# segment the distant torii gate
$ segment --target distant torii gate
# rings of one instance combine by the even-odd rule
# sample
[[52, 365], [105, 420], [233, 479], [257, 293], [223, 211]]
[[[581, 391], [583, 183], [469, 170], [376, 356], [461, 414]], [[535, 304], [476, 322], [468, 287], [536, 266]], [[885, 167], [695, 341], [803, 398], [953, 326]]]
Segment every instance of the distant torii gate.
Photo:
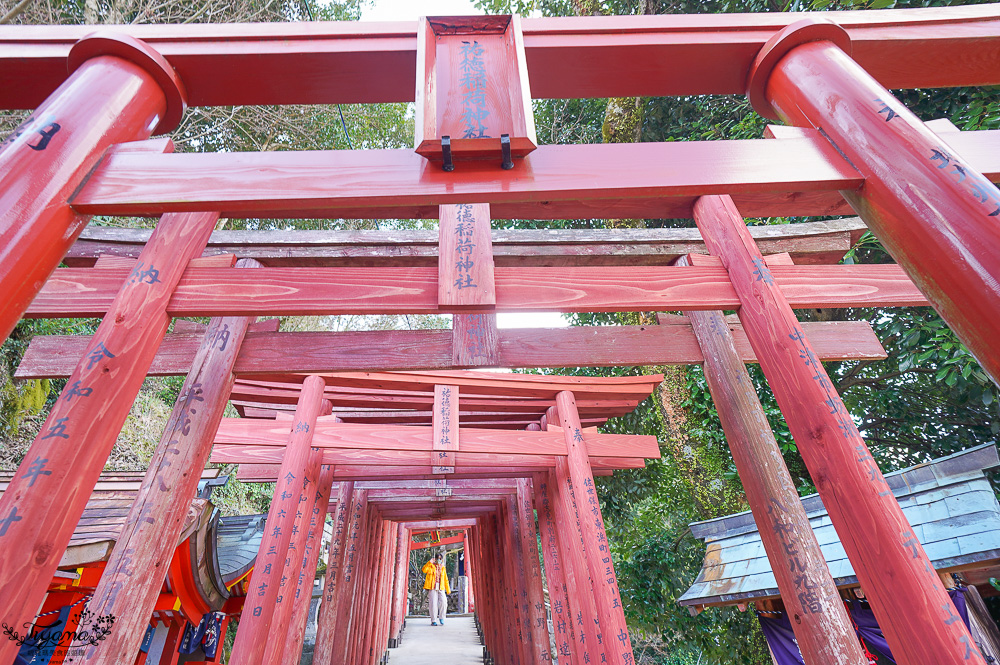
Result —
[[[571, 592], [606, 577], [595, 594], [566, 595], [571, 610], [618, 621], [609, 555], [590, 477], [582, 382], [561, 388], [541, 415], [512, 402], [475, 412], [476, 424], [537, 432], [528, 444], [546, 446], [558, 427], [565, 449], [487, 453], [444, 443], [438, 419], [417, 413], [375, 415], [384, 426], [432, 424], [432, 445], [412, 431], [407, 449], [361, 450], [354, 465], [335, 435], [323, 440], [326, 409], [347, 428], [366, 420], [364, 399], [333, 409], [318, 378], [303, 379], [306, 390], [292, 398], [278, 384], [291, 372], [314, 375], [347, 370], [422, 370], [496, 366], [559, 367], [706, 362], [740, 470], [774, 565], [794, 573], [778, 581], [796, 612], [796, 632], [807, 662], [860, 662], [860, 654], [819, 562], [792, 485], [747, 471], [755, 466], [783, 470], [738, 371], [741, 362], [760, 361], [898, 661], [923, 664], [982, 662], [819, 361], [880, 355], [869, 328], [799, 325], [792, 310], [801, 307], [934, 305], [994, 379], [1000, 378], [1000, 267], [998, 135], [921, 123], [886, 88], [1000, 84], [1000, 51], [1000, 9], [983, 6], [909, 11], [705, 16], [521, 20], [516, 17], [432, 18], [411, 26], [338, 24], [248, 26], [238, 32], [219, 26], [129, 26], [127, 34], [88, 35], [89, 27], [0, 27], [0, 106], [37, 109], [0, 148], [0, 286], [8, 298], [0, 314], [0, 334], [7, 335], [20, 317], [104, 317], [94, 338], [37, 340], [20, 375], [67, 376], [69, 381], [0, 502], [0, 606], [9, 625], [30, 623], [142, 380], [149, 373], [189, 377], [125, 529], [142, 552], [142, 570], [127, 546], [116, 547], [94, 604], [138, 622], [149, 600], [112, 592], [158, 567], [160, 542], [175, 543], [178, 515], [210, 450], [235, 373], [249, 381], [238, 399], [245, 415], [279, 415], [262, 396], [273, 390], [298, 407], [279, 445], [226, 443], [215, 454], [247, 454], [297, 470], [271, 508], [274, 521], [292, 500], [319, 505], [339, 477], [337, 507], [350, 503], [350, 536], [368, 544], [359, 566], [381, 571], [400, 535], [363, 489], [340, 495], [348, 484], [379, 476], [532, 476], [520, 498], [450, 506], [440, 514], [473, 514], [474, 575], [498, 570], [527, 594], [528, 579], [496, 550], [524, 552], [528, 492], [554, 519], [542, 542]], [[417, 100], [417, 150], [204, 154], [173, 154], [169, 139], [144, 140], [175, 127], [187, 104], [395, 102]], [[544, 97], [747, 93], [758, 112], [796, 126], [770, 128], [768, 140], [537, 147], [530, 108], [531, 93]], [[260, 247], [280, 239], [261, 238], [253, 253], [282, 257], [279, 265], [203, 255], [218, 216], [440, 218], [437, 248], [387, 260], [375, 247], [353, 265], [349, 248], [317, 264], [308, 242], [291, 241], [294, 252]], [[568, 232], [553, 251], [547, 237], [527, 236], [522, 250], [493, 251], [491, 218], [623, 218], [695, 217], [705, 243], [645, 254], [641, 266], [615, 256], [627, 232], [586, 239]], [[779, 231], [788, 248], [763, 251], [742, 216], [842, 214], [854, 209], [900, 263], [889, 266], [796, 265], [791, 256], [836, 260], [793, 229]], [[317, 335], [248, 330], [253, 316], [310, 314], [454, 313], [453, 330]], [[498, 331], [493, 312], [507, 310], [590, 312], [680, 310], [695, 313], [683, 323], [549, 332]], [[92, 214], [162, 216], [140, 251], [89, 263], [70, 247]], [[483, 624], [491, 649], [526, 663], [543, 656], [511, 638], [523, 614], [495, 614]], [[383, 628], [364, 637], [338, 630], [333, 651], [362, 661], [382, 650]], [[631, 660], [624, 625], [602, 641], [585, 625], [585, 656], [599, 649], [616, 665]], [[121, 663], [138, 639], [123, 630], [87, 658]], [[166, 333], [172, 317], [214, 316], [205, 333]], [[476, 579], [490, 609], [504, 607], [495, 578]], [[277, 562], [297, 536], [270, 524]], [[241, 627], [239, 649], [258, 649], [252, 613]], [[274, 616], [281, 578], [259, 610]], [[501, 471], [476, 457], [490, 454], [510, 456]], [[353, 626], [379, 626], [369, 605]], [[412, 403], [412, 395], [381, 395], [381, 402]], [[14, 643], [2, 642], [0, 662], [12, 659]], [[739, 327], [721, 317], [725, 309], [738, 309]], [[55, 268], [69, 251], [78, 267]], [[464, 385], [445, 374], [434, 385]]]
[[[291, 580], [312, 578], [307, 558], [270, 559], [268, 553], [285, 533], [295, 537], [296, 513], [285, 505], [303, 501], [295, 489], [308, 470], [289, 464], [295, 431], [308, 438], [317, 462], [335, 464], [332, 476], [341, 479], [329, 565], [315, 653], [322, 661], [376, 663], [385, 644], [399, 644], [407, 571], [401, 554], [408, 551], [412, 520], [469, 518], [469, 562], [480, 597], [477, 612], [488, 651], [503, 662], [543, 663], [551, 660], [534, 514], [545, 510], [538, 498], [546, 495], [545, 482], [533, 489], [532, 476], [551, 477], [550, 486], [564, 483], [567, 498], [552, 511], [567, 548], [575, 548], [582, 529], [587, 543], [607, 543], [602, 525], [581, 515], [600, 512], [593, 495], [593, 471], [642, 466], [644, 458], [660, 456], [655, 437], [599, 434], [579, 427], [551, 432], [463, 427], [471, 408], [485, 412], [512, 407], [535, 412], [536, 431], [549, 404], [562, 404], [567, 413], [577, 413], [569, 386], [591, 396], [591, 413], [602, 421], [622, 407], [607, 397], [619, 396], [634, 404], [651, 390], [661, 377], [632, 377], [612, 382], [598, 378], [565, 382], [556, 377], [511, 376], [498, 379], [467, 372], [420, 377], [433, 399], [432, 421], [428, 426], [342, 423], [335, 415], [304, 423], [279, 416], [277, 420], [224, 419], [216, 436], [213, 461], [241, 464], [241, 480], [277, 483], [268, 525], [257, 561], [268, 566], [254, 575], [233, 657], [241, 662], [275, 662], [265, 650], [275, 634], [296, 634], [302, 626], [288, 623], [291, 612], [269, 618], [266, 607], [270, 593], [288, 603], [280, 589]], [[572, 638], [572, 621], [558, 621], [556, 637], [562, 651], [627, 661], [631, 656], [617, 585], [605, 546], [588, 548], [584, 558], [562, 551], [563, 567], [575, 566], [576, 580], [595, 579], [598, 583], [568, 590], [563, 583], [549, 589], [562, 612], [573, 606], [587, 625], [597, 627], [590, 642]], [[326, 379], [331, 385], [319, 394], [319, 378], [310, 376], [301, 387], [293, 383], [270, 385], [270, 398], [283, 400], [287, 391], [298, 394], [297, 414], [305, 399], [346, 399], [339, 391], [366, 378], [345, 375]], [[365, 392], [360, 387], [346, 400], [386, 401], [388, 406], [422, 402], [421, 394], [390, 389]], [[585, 587], [607, 592], [596, 603], [583, 603]], [[572, 498], [569, 476], [576, 476], [581, 504]], [[357, 585], [358, 575], [377, 584], [367, 587]], [[498, 550], [515, 556], [493, 558]], [[555, 566], [549, 576], [560, 575], [561, 567]], [[385, 470], [396, 478], [385, 481]]]

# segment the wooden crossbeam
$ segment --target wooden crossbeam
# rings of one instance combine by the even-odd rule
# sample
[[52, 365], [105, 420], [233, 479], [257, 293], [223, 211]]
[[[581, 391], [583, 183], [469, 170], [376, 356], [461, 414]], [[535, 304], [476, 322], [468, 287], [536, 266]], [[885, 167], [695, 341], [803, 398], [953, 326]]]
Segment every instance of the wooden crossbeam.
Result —
[[[435, 314], [447, 311], [437, 304], [437, 270], [424, 268], [264, 268], [253, 271], [253, 276], [234, 268], [188, 268], [167, 305], [170, 316], [209, 316], [375, 314]], [[617, 312], [622, 311], [734, 309], [740, 305], [724, 268], [719, 267], [670, 267], [496, 268], [497, 311]], [[928, 303], [899, 266], [887, 265], [777, 266], [771, 271], [778, 286], [794, 308], [924, 306]], [[45, 318], [102, 316], [129, 274], [125, 269], [58, 268], [26, 311], [28, 318]]]
[[[339, 482], [357, 481], [368, 482], [375, 478], [409, 482], [418, 481], [437, 482], [445, 479], [441, 474], [433, 474], [431, 465], [401, 466], [381, 466], [374, 468], [361, 465], [339, 465], [335, 470], [335, 480]], [[447, 476], [447, 481], [466, 480], [479, 482], [490, 479], [507, 479], [531, 476], [530, 467], [496, 466], [464, 466], [461, 471]], [[273, 482], [277, 479], [278, 463], [240, 463], [237, 472], [237, 478], [242, 482]], [[595, 475], [612, 475], [612, 470], [595, 470]], [[534, 471], [541, 472], [547, 471], [547, 467], [537, 466]]]
[[[414, 102], [417, 22], [388, 23], [327, 22], [227, 25], [130, 25], [117, 28], [146, 41], [169, 60], [185, 83], [191, 105], [216, 105]], [[746, 72], [768, 37], [800, 17], [794, 13], [522, 19], [525, 53], [532, 92], [536, 98], [562, 98], [745, 93]], [[855, 59], [887, 88], [991, 85], [1000, 83], [1000, 73], [985, 63], [1000, 62], [1000, 10], [991, 4], [946, 8], [813, 13], [843, 25], [852, 40]], [[33, 108], [66, 77], [69, 47], [90, 33], [88, 26], [0, 26], [0, 77], [9, 83], [0, 90], [0, 107]], [[291, 70], [308, 72], [308, 76], [288, 76]]]
[[461, 488], [466, 489], [489, 488], [516, 488], [517, 482], [511, 479], [495, 479], [491, 478], [473, 479], [454, 479], [450, 477], [427, 481], [416, 481], [374, 480], [357, 483], [359, 489], [396, 489], [400, 490], [423, 489]]
[[[421, 467], [393, 467], [381, 466], [376, 469], [355, 465], [341, 465], [335, 469], [335, 480], [340, 481], [356, 481], [360, 484], [387, 483], [387, 487], [400, 483], [432, 483], [436, 486], [446, 486], [457, 483], [506, 483], [512, 478], [527, 477], [522, 467], [465, 467], [462, 473], [450, 474], [446, 478], [438, 474], [431, 474], [431, 466]], [[278, 476], [279, 464], [241, 463], [237, 470], [237, 479], [243, 482], [274, 482]], [[610, 475], [612, 471], [602, 470], [598, 475]]]
[[445, 546], [443, 545], [462, 543], [465, 539], [465, 534], [442, 539], [439, 541], [429, 541], [423, 542], [411, 541], [409, 549], [414, 550], [426, 549], [432, 547]]
[[[382, 450], [331, 448], [323, 448], [322, 464], [386, 467], [405, 466], [427, 468], [427, 475], [436, 475], [433, 454], [428, 450]], [[455, 474], [468, 473], [465, 468], [472, 467], [486, 469], [493, 465], [502, 467], [536, 471], [544, 470], [554, 466], [559, 455], [514, 453], [508, 454], [481, 452], [457, 452], [455, 456]], [[210, 462], [232, 464], [250, 463], [255, 464], [276, 464], [282, 462], [284, 447], [279, 446], [241, 444], [215, 444]], [[645, 457], [593, 456], [590, 464], [596, 469], [609, 470], [643, 468], [645, 464]], [[370, 468], [364, 470], [363, 478], [369, 478], [378, 473]], [[341, 480], [335, 470], [335, 480]]]
[[[455, 456], [461, 453], [475, 454], [566, 455], [566, 447], [562, 434], [547, 432], [511, 431], [459, 427], [450, 430], [448, 448], [441, 448], [437, 443], [444, 429], [439, 425], [432, 427], [352, 424], [318, 421], [311, 446], [327, 449], [355, 450], [359, 449], [408, 452], [454, 451]], [[245, 445], [283, 448], [287, 443], [287, 421], [271, 421], [236, 418], [225, 418], [221, 423], [215, 436], [215, 445]], [[659, 458], [659, 450], [655, 436], [606, 434], [594, 433], [587, 436], [587, 451], [593, 456]]]
[[411, 533], [420, 533], [426, 530], [445, 529], [454, 529], [475, 526], [474, 520], [465, 520], [459, 519], [457, 520], [421, 520], [409, 521], [405, 524], [411, 531]]
[[497, 497], [509, 495], [516, 492], [516, 488], [471, 488], [457, 489], [446, 488], [448, 489], [378, 490], [373, 490], [369, 498], [373, 501], [383, 501], [387, 502], [400, 501], [418, 502], [425, 501], [464, 500], [492, 500]]
[[[418, 374], [369, 372], [361, 375], [357, 386], [336, 385], [345, 376], [353, 378], [354, 373], [339, 375], [333, 373], [327, 374], [330, 383], [323, 395], [335, 405], [355, 408], [432, 409], [435, 386], [439, 384], [456, 385], [451, 382], [458, 377], [445, 375], [433, 377], [434, 383], [407, 385], [408, 377], [420, 378]], [[487, 377], [504, 375], [497, 373], [483, 373], [481, 386], [476, 384], [480, 377], [468, 378], [459, 399], [460, 409], [518, 413], [527, 409], [535, 411], [554, 398], [553, 392], [558, 384], [536, 383], [532, 381], [505, 384]], [[610, 385], [579, 385], [580, 392], [587, 395], [580, 399], [587, 413], [592, 415], [599, 406], [603, 413], [626, 413], [647, 396], [662, 377], [657, 375], [644, 377], [639, 381]], [[231, 392], [232, 397], [256, 399], [274, 404], [294, 403], [300, 388], [294, 375], [287, 375], [280, 380], [263, 379], [256, 376], [238, 379]], [[394, 379], [400, 382], [394, 385], [405, 388], [389, 389], [381, 387]], [[384, 377], [385, 383], [364, 381], [368, 377]], [[487, 384], [497, 392], [492, 394], [486, 388]], [[533, 377], [538, 375], [505, 375]]]
[[[691, 218], [693, 201], [699, 195], [730, 193], [744, 216], [852, 214], [838, 190], [856, 190], [864, 180], [818, 132], [806, 138], [761, 139], [757, 140], [542, 146], [504, 172], [487, 161], [470, 163], [451, 173], [427, 167], [426, 159], [409, 150], [309, 151], [290, 152], [137, 154], [133, 151], [109, 153], [70, 202], [81, 214], [151, 216], [217, 208], [227, 217], [437, 218], [440, 205], [477, 201], [489, 203], [493, 219], [638, 218]], [[971, 166], [994, 181], [1000, 176], [1000, 130], [950, 133], [947, 142]]]
[[[693, 199], [701, 194], [732, 192], [746, 216], [852, 214], [837, 190], [858, 188], [863, 179], [825, 140], [808, 138], [725, 141], [541, 146], [505, 172], [488, 162], [470, 162], [450, 173], [428, 167], [425, 159], [411, 150], [369, 150], [325, 152], [203, 153], [155, 155], [115, 152], [108, 155], [70, 202], [80, 214], [152, 216], [168, 212], [218, 208], [227, 217], [437, 218], [440, 205], [475, 201], [489, 202], [493, 219], [543, 219], [625, 217], [644, 218], [690, 218]], [[960, 135], [969, 145], [963, 156], [980, 170], [988, 171], [995, 160], [982, 150], [996, 148], [986, 131], [975, 137]]]
[[[234, 373], [243, 377], [284, 372], [304, 373], [364, 370], [375, 366], [388, 370], [448, 369], [468, 365], [454, 362], [451, 331], [441, 330], [318, 333], [248, 333], [237, 361]], [[699, 364], [704, 358], [688, 323], [657, 326], [603, 326], [550, 329], [507, 329], [498, 331], [499, 349], [496, 361], [483, 366], [524, 367], [558, 367], [681, 364]], [[868, 322], [806, 322], [801, 325], [822, 360], [882, 359], [886, 355]], [[67, 376], [88, 347], [89, 336], [37, 336], [32, 339], [14, 375], [18, 378], [55, 378]], [[152, 377], [187, 373], [200, 340], [196, 334], [177, 333], [167, 335], [149, 370]], [[736, 346], [744, 362], [757, 362], [740, 324], [731, 324]]]
[[[371, 231], [247, 231], [224, 230], [213, 232], [205, 254], [229, 253], [258, 260], [263, 265], [272, 267], [369, 265], [407, 267], [433, 267], [438, 263], [438, 233], [429, 230]], [[492, 233], [493, 254], [496, 266], [647, 265], [668, 265], [681, 255], [707, 252], [699, 232], [693, 228], [654, 228], [650, 229], [543, 229], [521, 230], [495, 229]], [[761, 225], [748, 227], [763, 255], [788, 252], [797, 264], [837, 263], [867, 228], [858, 217], [782, 225]], [[63, 260], [70, 267], [89, 267], [102, 255], [137, 257], [152, 231], [148, 229], [88, 226]]]
[[[322, 374], [327, 383], [326, 398], [342, 401], [348, 395], [374, 397], [380, 400], [390, 396], [420, 397], [413, 392], [431, 394], [437, 384], [459, 385], [465, 398], [487, 398], [497, 405], [508, 404], [526, 399], [552, 399], [560, 390], [571, 390], [582, 395], [581, 400], [595, 399], [597, 395], [612, 399], [644, 399], [662, 379], [663, 375], [646, 375], [607, 377], [595, 377], [564, 375], [548, 375], [461, 371], [386, 372], [380, 371], [330, 373]], [[286, 374], [277, 378], [257, 377], [238, 380], [237, 387], [254, 386], [272, 389], [300, 389], [300, 381], [304, 378]]]
[[[531, 413], [483, 412], [460, 412], [460, 421], [465, 426], [524, 430], [530, 424], [539, 422], [539, 413]], [[420, 424], [425, 425], [431, 423], [431, 413], [415, 411], [338, 411], [337, 414], [344, 422], [378, 424]], [[243, 418], [248, 418], [272, 420], [290, 412], [282, 405], [267, 405], [263, 407], [251, 406], [246, 402], [234, 401], [233, 405]], [[606, 422], [610, 416], [605, 415], [588, 418], [582, 418], [582, 422], [587, 426], [598, 426]]]

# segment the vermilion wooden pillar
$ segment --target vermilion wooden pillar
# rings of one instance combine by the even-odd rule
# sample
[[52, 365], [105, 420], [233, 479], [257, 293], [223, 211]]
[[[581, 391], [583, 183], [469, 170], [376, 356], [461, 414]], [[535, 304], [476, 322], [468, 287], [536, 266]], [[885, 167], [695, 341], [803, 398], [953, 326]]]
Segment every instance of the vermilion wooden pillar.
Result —
[[562, 560], [567, 583], [570, 606], [576, 639], [574, 650], [590, 654], [593, 659], [608, 658], [604, 653], [604, 636], [600, 622], [594, 594], [586, 592], [596, 587], [591, 578], [586, 559], [587, 547], [580, 527], [581, 515], [573, 494], [568, 461], [561, 457], [556, 459], [555, 470], [550, 473], [548, 486], [552, 494], [552, 505], [556, 523], [557, 541]]
[[710, 251], [722, 259], [742, 304], [738, 314], [800, 452], [898, 663], [917, 665], [972, 662], [983, 662], [963, 622], [955, 619], [950, 600], [843, 403], [766, 264], [730, 197], [701, 197], [694, 205], [695, 218]]
[[374, 612], [373, 601], [377, 584], [377, 567], [385, 524], [376, 510], [370, 511], [368, 533], [364, 544], [361, 573], [358, 579], [366, 582], [356, 586], [354, 616], [349, 632], [350, 646], [347, 663], [356, 663], [369, 664], [372, 647], [372, 633], [374, 629]]
[[498, 568], [490, 567], [492, 562], [491, 537], [491, 527], [494, 516], [485, 516], [473, 532], [476, 539], [477, 565], [473, 571], [477, 585], [481, 592], [481, 602], [477, 614], [483, 627], [484, 643], [487, 653], [496, 656], [501, 656], [504, 652], [504, 646], [497, 615], [495, 610], [494, 583], [499, 574]]
[[540, 655], [534, 643], [535, 639], [532, 625], [525, 560], [521, 529], [518, 520], [515, 497], [507, 496], [502, 505], [502, 527], [504, 542], [503, 550], [507, 555], [505, 559], [509, 566], [510, 584], [506, 585], [516, 623], [517, 645], [521, 653], [520, 662], [528, 664], [538, 664]]
[[176, 665], [179, 659], [179, 648], [183, 635], [183, 630], [186, 623], [182, 620], [172, 620], [169, 624], [168, 632], [160, 655], [159, 665]]
[[[288, 629], [281, 657], [274, 662], [301, 657], [318, 560], [321, 547], [325, 521], [329, 506], [334, 470], [333, 465], [322, 465], [317, 486], [313, 489], [313, 500], [301, 505], [300, 511], [309, 505], [308, 513], [303, 521], [307, 529], [304, 550], [297, 553], [300, 563], [298, 575], [294, 580], [295, 586], [293, 605], [288, 624]], [[318, 456], [322, 459], [322, 453], [318, 451]]]
[[578, 506], [581, 510], [580, 517], [581, 532], [586, 542], [587, 549], [586, 554], [587, 563], [594, 586], [594, 596], [601, 625], [608, 662], [613, 664], [632, 665], [634, 657], [618, 589], [618, 584], [593, 479], [593, 475], [573, 392], [563, 391], [556, 396], [556, 405], [567, 448], [567, 460]]
[[[138, 651], [172, 557], [206, 462], [234, 380], [232, 370], [252, 317], [223, 317], [211, 320], [146, 474], [88, 608], [93, 614], [116, 616], [115, 629], [96, 645], [88, 649], [85, 661], [104, 665], [119, 665]], [[260, 265], [251, 258], [237, 262], [237, 267], [254, 267]]]
[[354, 527], [355, 501], [354, 482], [341, 482], [338, 489], [337, 504], [334, 519], [334, 531], [330, 546], [327, 564], [328, 568], [317, 621], [317, 634], [314, 651], [314, 660], [318, 663], [329, 663], [332, 658], [334, 643], [338, 622], [339, 598], [347, 564], [347, 549], [350, 543], [349, 536]]
[[531, 481], [520, 477], [517, 481], [516, 503], [522, 542], [527, 588], [528, 617], [536, 658], [542, 663], [551, 661], [550, 639], [544, 601], [544, 593], [540, 567], [536, 524], [532, 498]]
[[[333, 662], [339, 665], [347, 665], [358, 662], [356, 658], [357, 646], [360, 636], [364, 606], [362, 600], [366, 587], [369, 583], [367, 557], [370, 551], [374, 527], [373, 506], [368, 503], [360, 530], [358, 540], [350, 545], [356, 548], [353, 584], [346, 588], [347, 594], [344, 598], [344, 633], [342, 637], [342, 655], [337, 656], [341, 651], [341, 635], [337, 636], [337, 650]], [[365, 580], [365, 585], [359, 585], [357, 580]]]
[[[20, 626], [32, 620], [93, 489], [170, 322], [165, 308], [190, 258], [201, 255], [218, 215], [213, 213], [165, 214], [141, 253], [134, 272], [120, 290], [91, 341], [91, 345], [71, 375], [42, 428], [0, 500], [0, 594], [0, 604], [10, 625]], [[19, 647], [11, 640], [0, 640], [0, 663], [12, 660]]]
[[374, 641], [374, 661], [378, 661], [388, 654], [389, 633], [392, 613], [391, 604], [395, 571], [396, 551], [399, 540], [398, 535], [398, 523], [386, 520], [385, 525], [384, 548], [379, 570], [379, 593], [375, 606], [377, 621], [377, 628]]
[[352, 622], [351, 631], [352, 648], [348, 662], [370, 665], [372, 657], [375, 622], [375, 609], [374, 604], [379, 582], [378, 563], [383, 546], [383, 537], [386, 523], [376, 515], [372, 516], [368, 538], [364, 552], [364, 562], [360, 579], [365, 580], [365, 584], [357, 586], [357, 602], [356, 613], [357, 621]]
[[788, 26], [769, 40], [759, 54], [750, 74], [748, 94], [758, 113], [799, 126], [820, 128], [821, 132], [866, 179], [861, 189], [841, 192], [995, 381], [1000, 380], [1000, 283], [1000, 190], [949, 147], [850, 57], [851, 41], [843, 29], [826, 19], [807, 19]]
[[500, 662], [514, 662], [520, 652], [516, 626], [516, 607], [512, 605], [510, 590], [513, 586], [510, 557], [502, 555], [509, 550], [504, 548], [505, 539], [502, 532], [502, 521], [499, 515], [495, 513], [488, 517], [488, 545], [487, 576], [492, 587], [492, 613], [496, 636], [495, 651]]
[[311, 453], [310, 445], [316, 428], [316, 421], [320, 413], [329, 409], [329, 402], [323, 399], [325, 381], [317, 376], [307, 376], [304, 381], [290, 429], [289, 440], [281, 465], [251, 581], [236, 635], [231, 661], [247, 665], [254, 665], [263, 661], [267, 640], [275, 638], [268, 633], [274, 612], [286, 556], [292, 536], [292, 528], [305, 473]]
[[337, 598], [336, 603], [338, 619], [332, 637], [332, 654], [329, 662], [333, 665], [348, 665], [347, 655], [349, 631], [354, 624], [355, 610], [355, 592], [359, 578], [360, 564], [366, 544], [365, 540], [369, 509], [365, 490], [356, 491], [352, 502], [351, 527], [345, 547], [346, 559], [341, 571], [343, 578], [337, 585]]
[[76, 214], [66, 202], [109, 147], [116, 143], [148, 138], [151, 134], [171, 131], [178, 123], [185, 107], [184, 89], [171, 66], [147, 44], [128, 36], [98, 33], [78, 42], [70, 51], [69, 64], [72, 74], [0, 147], [0, 260], [0, 293], [4, 294], [0, 315], [0, 340], [5, 340], [27, 307], [85, 226], [90, 217]]
[[573, 613], [569, 602], [565, 571], [559, 549], [549, 490], [549, 474], [534, 474], [533, 479], [534, 502], [537, 512], [540, 537], [551, 608], [553, 631], [558, 659], [562, 662], [568, 662], [574, 665], [583, 665], [582, 650], [575, 649]]
[[[822, 665], [833, 662], [858, 665], [867, 664], [860, 645], [765, 414], [746, 368], [736, 349], [730, 329], [721, 311], [687, 312], [704, 358], [704, 371], [706, 379], [774, 574], [800, 650], [806, 665]], [[686, 256], [678, 264], [687, 265]]]
[[398, 647], [405, 616], [405, 603], [408, 580], [409, 533], [404, 524], [397, 525], [397, 537], [396, 556], [394, 564], [392, 605], [389, 635], [389, 648]]

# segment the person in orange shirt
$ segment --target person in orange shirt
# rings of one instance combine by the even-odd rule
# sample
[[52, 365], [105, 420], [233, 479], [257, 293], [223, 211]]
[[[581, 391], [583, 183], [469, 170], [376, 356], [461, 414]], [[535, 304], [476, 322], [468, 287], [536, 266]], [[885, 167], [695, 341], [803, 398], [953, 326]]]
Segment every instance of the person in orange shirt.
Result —
[[450, 592], [449, 584], [443, 555], [438, 553], [422, 567], [422, 571], [425, 575], [424, 589], [428, 590], [431, 626], [443, 625], [447, 609], [447, 596]]

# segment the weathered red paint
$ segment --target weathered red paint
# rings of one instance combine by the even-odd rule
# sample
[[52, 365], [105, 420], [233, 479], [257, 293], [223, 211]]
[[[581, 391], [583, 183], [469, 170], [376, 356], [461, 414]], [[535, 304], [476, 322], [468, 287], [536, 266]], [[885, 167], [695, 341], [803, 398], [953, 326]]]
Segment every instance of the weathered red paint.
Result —
[[295, 417], [286, 425], [289, 430], [288, 442], [262, 538], [233, 649], [233, 661], [251, 665], [263, 663], [269, 628], [274, 611], [285, 562], [285, 557], [291, 538], [299, 494], [311, 454], [310, 444], [315, 430], [316, 420], [324, 409], [323, 391], [326, 385], [321, 377], [311, 376], [305, 379]]
[[957, 663], [984, 662], [976, 649], [965, 650], [972, 641], [964, 622], [951, 620], [950, 600], [841, 399], [800, 328], [794, 312], [778, 290], [738, 211], [729, 197], [704, 197], [695, 204], [695, 219], [712, 253], [723, 259], [743, 303], [738, 313], [812, 478], [895, 657], [913, 665]]
[[[417, 21], [388, 23], [318, 22], [120, 26], [163, 53], [187, 83], [192, 105], [238, 105], [414, 102], [417, 38]], [[747, 69], [766, 40], [777, 31], [801, 18], [801, 12], [752, 13], [523, 19], [523, 29], [528, 73], [535, 98], [563, 98], [743, 93]], [[819, 13], [843, 23], [855, 44], [859, 62], [888, 88], [988, 85], [1000, 83], [1000, 72], [990, 65], [1000, 60], [1000, 13], [995, 4], [967, 6]], [[89, 26], [0, 26], [0, 78], [11, 83], [0, 90], [0, 105], [9, 108], [33, 108], [65, 77], [65, 58], [72, 44], [93, 29]], [[966, 56], [973, 44], [979, 56], [971, 62]], [[304, 76], [288, 76], [289, 71], [304, 72]]]
[[850, 37], [830, 20], [808, 19], [794, 24], [772, 37], [759, 54], [749, 80], [749, 93], [759, 113], [800, 126], [821, 128], [828, 141], [866, 178], [863, 186], [841, 192], [994, 380], [1000, 380], [1000, 355], [996, 343], [1000, 333], [1000, 190], [978, 171], [968, 158], [941, 139], [850, 57]]
[[[859, 642], [807, 516], [748, 372], [737, 352], [729, 327], [721, 311], [711, 312], [691, 312], [687, 314], [705, 356], [704, 374], [773, 571], [805, 665], [822, 665], [833, 662], [857, 665], [866, 664]], [[816, 593], [816, 602], [805, 602], [809, 593]]]
[[251, 318], [217, 318], [211, 321], [148, 469], [146, 476], [88, 607], [97, 616], [111, 615], [116, 617], [115, 630], [88, 651], [85, 660], [96, 665], [117, 665], [128, 660], [139, 649], [192, 500], [196, 493], [201, 473], [209, 457], [215, 430], [222, 417], [234, 379], [232, 369]]
[[[175, 127], [184, 105], [183, 87], [168, 63], [149, 46], [131, 37], [98, 35], [79, 41], [68, 54], [72, 74], [17, 130], [0, 145], [0, 180], [4, 185], [0, 193], [0, 289], [4, 294], [4, 304], [0, 309], [0, 340], [6, 339], [29, 304], [86, 224], [90, 216], [73, 211], [66, 201], [100, 159], [108, 147], [116, 143], [148, 138], [154, 130], [165, 132]], [[171, 125], [163, 120], [169, 109]]]
[[[4, 494], [0, 498], [0, 519], [6, 520], [0, 542], [0, 606], [9, 625], [19, 626], [33, 618], [88, 500], [170, 322], [164, 308], [189, 259], [202, 252], [217, 216], [210, 213], [164, 216], [139, 259], [144, 267], [123, 285], [94, 336], [92, 346], [80, 360]], [[4, 640], [0, 642], [0, 662], [13, 659], [18, 647], [14, 641]]]

